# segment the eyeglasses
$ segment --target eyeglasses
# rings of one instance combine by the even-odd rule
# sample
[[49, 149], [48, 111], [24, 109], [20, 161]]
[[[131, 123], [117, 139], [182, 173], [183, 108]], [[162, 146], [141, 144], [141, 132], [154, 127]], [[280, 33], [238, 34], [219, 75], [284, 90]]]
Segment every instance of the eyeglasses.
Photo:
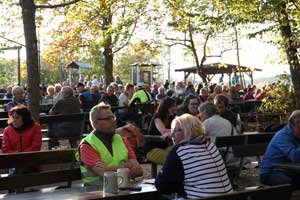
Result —
[[103, 120], [108, 121], [106, 120], [111, 120], [115, 121], [116, 120], [116, 116], [107, 116], [109, 117], [101, 118], [96, 119], [99, 120]]

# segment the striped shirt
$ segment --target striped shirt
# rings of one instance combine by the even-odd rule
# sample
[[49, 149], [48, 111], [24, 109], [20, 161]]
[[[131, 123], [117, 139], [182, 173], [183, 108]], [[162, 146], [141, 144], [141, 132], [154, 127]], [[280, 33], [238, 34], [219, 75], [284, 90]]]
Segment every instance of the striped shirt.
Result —
[[217, 194], [226, 193], [232, 191], [232, 188], [227, 173], [226, 169], [221, 156], [215, 145], [212, 143], [205, 143], [207, 144], [195, 145], [190, 144], [182, 146], [178, 148], [176, 152], [183, 165], [184, 175], [184, 189], [186, 193], [188, 198], [195, 198], [208, 196]]
[[159, 192], [164, 193], [175, 193], [188, 198], [196, 198], [203, 197], [225, 193], [232, 192], [232, 189], [223, 160], [218, 150], [214, 144], [208, 142], [203, 144], [192, 142], [184, 142], [173, 147], [168, 156], [161, 171], [156, 179], [155, 184]]

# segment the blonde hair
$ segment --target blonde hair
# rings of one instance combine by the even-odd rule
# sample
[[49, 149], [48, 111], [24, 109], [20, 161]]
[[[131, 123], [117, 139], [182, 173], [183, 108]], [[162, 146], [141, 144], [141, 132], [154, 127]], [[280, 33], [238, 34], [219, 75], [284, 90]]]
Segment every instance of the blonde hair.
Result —
[[205, 130], [203, 125], [199, 118], [194, 116], [190, 114], [184, 114], [180, 116], [175, 118], [172, 122], [172, 128], [174, 128], [176, 123], [178, 123], [182, 129], [182, 130], [184, 134], [184, 138], [186, 139], [197, 136], [203, 135], [205, 134]]

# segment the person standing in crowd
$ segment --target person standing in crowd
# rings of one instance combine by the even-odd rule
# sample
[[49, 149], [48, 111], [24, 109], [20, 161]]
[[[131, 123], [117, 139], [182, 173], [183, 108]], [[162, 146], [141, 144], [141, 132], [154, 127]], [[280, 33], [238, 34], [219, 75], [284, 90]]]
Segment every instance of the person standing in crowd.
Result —
[[278, 170], [273, 167], [273, 164], [278, 164], [290, 162], [293, 163], [300, 163], [300, 110], [295, 110], [289, 118], [289, 122], [284, 128], [277, 132], [276, 132], [274, 136], [270, 142], [266, 150], [260, 165], [260, 180], [263, 184], [270, 185], [289, 184], [294, 183], [298, 185], [300, 184], [300, 174], [290, 174], [286, 172]]
[[78, 83], [84, 83], [86, 81], [83, 74], [81, 72], [79, 75]]
[[126, 138], [123, 138], [115, 132], [116, 123], [114, 114], [111, 111], [110, 106], [102, 102], [91, 109], [90, 114], [90, 121], [94, 130], [82, 140], [76, 154], [76, 158], [80, 163], [80, 168], [82, 176], [82, 180], [85, 186], [98, 185], [103, 185], [102, 178], [104, 172], [111, 171], [116, 171], [120, 168], [129, 168], [131, 178], [142, 176], [143, 171], [136, 158], [135, 154]]
[[93, 75], [92, 86], [95, 85], [96, 87], [99, 83], [99, 82], [96, 75]]
[[22, 104], [20, 105], [25, 105], [25, 106], [27, 105], [24, 97], [24, 89], [22, 87], [18, 86], [14, 86], [12, 90], [13, 97], [12, 101], [8, 102], [5, 106], [5, 111], [8, 112], [9, 112], [12, 107], [16, 106]]
[[202, 124], [198, 118], [189, 114], [184, 114], [174, 119], [172, 123], [172, 137], [175, 145], [169, 153], [160, 173], [156, 178], [155, 183], [158, 192], [167, 194], [174, 193], [182, 197], [190, 199], [191, 198], [199, 198], [214, 195], [228, 193], [233, 191], [223, 160], [216, 146], [205, 137], [205, 130]]

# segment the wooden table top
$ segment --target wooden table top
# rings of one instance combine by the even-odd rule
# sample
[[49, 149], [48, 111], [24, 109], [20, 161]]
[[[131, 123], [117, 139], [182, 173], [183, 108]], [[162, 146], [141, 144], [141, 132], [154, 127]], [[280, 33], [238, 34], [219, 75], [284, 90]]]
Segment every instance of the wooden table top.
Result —
[[290, 173], [300, 174], [300, 163], [277, 163], [279, 164], [274, 164], [272, 165], [274, 168], [289, 172]]
[[134, 185], [141, 187], [141, 191], [120, 191], [116, 194], [109, 193], [105, 193], [102, 191], [102, 187], [98, 187], [94, 186], [90, 187], [83, 187], [79, 185], [72, 186], [72, 188], [60, 189], [55, 190], [54, 188], [48, 188], [35, 192], [31, 192], [15, 194], [0, 194], [0, 199], [11, 200], [42, 200], [40, 199], [47, 200], [64, 200], [68, 199], [73, 200], [87, 200], [87, 199], [91, 200], [100, 199], [111, 200], [134, 199], [158, 199], [158, 192], [153, 184], [148, 184], [146, 180]]

